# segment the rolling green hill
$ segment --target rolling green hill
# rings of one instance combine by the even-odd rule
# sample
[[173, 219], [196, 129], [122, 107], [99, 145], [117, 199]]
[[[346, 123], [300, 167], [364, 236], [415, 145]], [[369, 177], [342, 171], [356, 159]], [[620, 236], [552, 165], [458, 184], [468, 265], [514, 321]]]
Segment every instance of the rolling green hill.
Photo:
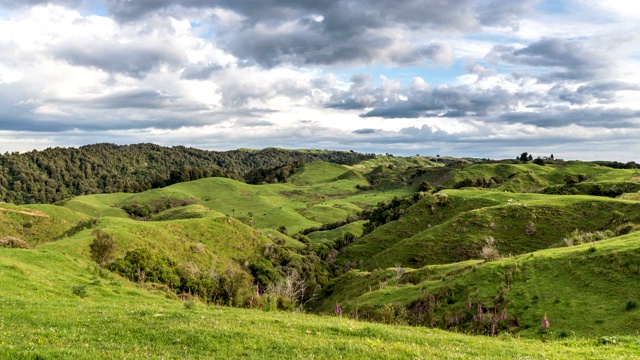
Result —
[[439, 205], [435, 196], [427, 196], [409, 208], [399, 220], [382, 226], [351, 244], [342, 251], [339, 258], [340, 263], [354, 262], [363, 259], [362, 266], [367, 269], [391, 267], [397, 264], [404, 266], [422, 266], [428, 264], [441, 264], [478, 258], [486, 238], [491, 237], [496, 241], [496, 246], [501, 254], [520, 254], [548, 248], [561, 243], [563, 238], [576, 229], [582, 231], [613, 230], [627, 222], [640, 223], [640, 202], [591, 196], [554, 196], [538, 194], [508, 193], [485, 190], [468, 190], [446, 190], [447, 205]]
[[[637, 335], [640, 330], [640, 287], [640, 203], [638, 197], [640, 179], [636, 169], [619, 168], [619, 164], [555, 161], [538, 164], [470, 159], [379, 156], [358, 162], [343, 153], [304, 151], [307, 155], [338, 156], [334, 162], [298, 162], [293, 167], [261, 158], [283, 152], [269, 148], [262, 152], [241, 150], [245, 171], [266, 163], [271, 170], [253, 172], [257, 186], [226, 177], [205, 177], [139, 192], [81, 195], [49, 205], [0, 205], [0, 357], [23, 358], [204, 357], [290, 357], [295, 354], [325, 358], [382, 357], [395, 358], [437, 357], [632, 358], [640, 352]], [[114, 254], [98, 268], [91, 249], [101, 239], [112, 242]], [[273, 310], [301, 310], [303, 302], [307, 310], [334, 316], [322, 317]], [[462, 335], [424, 327], [487, 335], [495, 338]], [[542, 334], [540, 323], [545, 314], [552, 325]], [[278, 183], [259, 182], [262, 175], [277, 179]], [[397, 325], [392, 327], [369, 323], [364, 320]], [[229, 308], [215, 304], [252, 308], [247, 310]]]
[[479, 333], [491, 333], [492, 320], [481, 321], [473, 318], [483, 313], [487, 316], [505, 314], [505, 318], [497, 321], [496, 331], [519, 331], [520, 335], [532, 337], [538, 336], [540, 320], [546, 313], [556, 336], [604, 336], [610, 334], [637, 335], [640, 330], [640, 311], [637, 307], [640, 297], [640, 232], [590, 244], [545, 250], [505, 258], [492, 262], [474, 260], [444, 265], [433, 265], [415, 269], [398, 267], [375, 270], [371, 272], [350, 271], [325, 288], [317, 309], [329, 314], [338, 303], [346, 313], [389, 323], [410, 324], [441, 327]]

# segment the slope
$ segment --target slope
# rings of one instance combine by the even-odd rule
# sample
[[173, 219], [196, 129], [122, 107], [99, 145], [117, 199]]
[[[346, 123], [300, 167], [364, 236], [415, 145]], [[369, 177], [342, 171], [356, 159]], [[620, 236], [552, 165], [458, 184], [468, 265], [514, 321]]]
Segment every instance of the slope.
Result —
[[400, 220], [383, 225], [345, 248], [339, 256], [339, 263], [347, 264], [362, 260], [362, 266], [367, 269], [390, 267], [398, 264], [402, 266], [422, 266], [428, 264], [441, 264], [478, 258], [487, 238], [493, 238], [500, 254], [519, 254], [547, 248], [561, 243], [563, 238], [576, 229], [582, 231], [613, 230], [627, 222], [640, 223], [640, 202], [591, 196], [554, 196], [538, 194], [504, 193], [488, 190], [468, 190], [446, 190], [446, 203], [438, 204], [435, 196], [428, 195], [407, 210]]
[[640, 232], [579, 246], [543, 250], [486, 263], [476, 260], [444, 265], [432, 265], [417, 269], [398, 267], [370, 272], [350, 271], [325, 289], [322, 299], [315, 308], [330, 314], [338, 303], [346, 313], [389, 323], [404, 323], [486, 334], [503, 331], [519, 332], [522, 336], [539, 337], [540, 321], [546, 313], [551, 325], [552, 335], [560, 337], [581, 336], [589, 337], [634, 334], [640, 331], [640, 309], [636, 306], [640, 300], [640, 289], [637, 285], [640, 280]]
[[428, 358], [552, 358], [559, 359], [590, 358], [597, 359], [632, 358], [640, 352], [640, 346], [634, 337], [617, 338], [618, 346], [596, 346], [597, 341], [576, 339], [544, 342], [508, 337], [493, 338], [468, 336], [436, 330], [376, 324], [335, 317], [321, 317], [297, 313], [271, 312], [210, 306], [166, 299], [164, 292], [149, 290], [93, 268], [85, 261], [50, 251], [32, 250], [0, 249], [0, 314], [0, 357], [7, 359], [110, 359], [117, 358], [140, 359], [193, 358], [289, 358], [298, 356], [330, 359], [347, 358], [376, 358], [399, 359]]

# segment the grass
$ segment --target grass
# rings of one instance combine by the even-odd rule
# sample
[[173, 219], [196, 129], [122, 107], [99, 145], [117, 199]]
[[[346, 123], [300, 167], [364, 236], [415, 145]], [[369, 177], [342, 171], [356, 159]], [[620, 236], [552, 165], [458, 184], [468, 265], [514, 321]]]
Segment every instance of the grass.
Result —
[[12, 236], [20, 238], [33, 245], [50, 241], [75, 226], [79, 222], [90, 218], [86, 215], [53, 205], [29, 205], [19, 206], [4, 203], [0, 205], [0, 238], [7, 236]]
[[[514, 358], [518, 357], [563, 359], [584, 358], [598, 359], [637, 358], [640, 348], [637, 338], [618, 336], [618, 345], [598, 345], [597, 340], [575, 338], [543, 342], [508, 336], [494, 338], [463, 335], [437, 330], [367, 323], [343, 318], [209, 306], [198, 303], [187, 307], [184, 302], [168, 299], [160, 292], [153, 292], [96, 270], [85, 261], [49, 251], [0, 249], [0, 286], [3, 290], [0, 305], [0, 357], [7, 359], [65, 359], [69, 358], [84, 359], [241, 358], [374, 358], [397, 359], [432, 358]], [[78, 286], [86, 287], [86, 297], [74, 295], [72, 289]]]
[[[0, 204], [0, 236], [18, 236], [36, 246], [35, 250], [0, 249], [0, 358], [287, 358], [299, 357], [348, 358], [640, 358], [639, 327], [640, 234], [636, 233], [580, 246], [547, 249], [560, 245], [562, 238], [576, 229], [590, 231], [611, 230], [627, 222], [640, 223], [640, 206], [635, 192], [616, 199], [588, 196], [554, 196], [535, 193], [546, 187], [563, 185], [565, 175], [585, 175], [584, 183], [635, 186], [636, 170], [618, 170], [580, 162], [559, 162], [549, 165], [490, 163], [446, 167], [423, 156], [404, 158], [382, 156], [351, 167], [320, 162], [307, 164], [285, 183], [253, 186], [224, 178], [203, 179], [136, 194], [82, 195], [57, 206]], [[240, 264], [263, 254], [264, 244], [282, 239], [287, 246], [301, 248], [306, 245], [276, 230], [284, 226], [288, 234], [351, 217], [379, 202], [410, 195], [420, 182], [452, 186], [464, 179], [504, 179], [492, 189], [443, 190], [450, 202], [442, 206], [429, 196], [409, 208], [400, 219], [380, 227], [339, 251], [338, 266], [362, 263], [362, 270], [349, 271], [326, 287], [315, 300], [315, 309], [331, 315], [337, 302], [344, 310], [345, 318], [207, 306], [197, 301], [181, 302], [155, 284], [137, 285], [94, 267], [87, 252], [96, 227], [115, 237], [120, 258], [126, 250], [142, 247], [164, 255], [179, 264], [191, 263], [202, 270]], [[379, 308], [395, 303], [407, 306], [429, 294], [435, 295], [443, 305], [437, 310], [442, 318], [460, 310], [461, 303], [468, 298], [491, 307], [501, 293], [507, 301], [510, 316], [517, 316], [516, 336], [504, 335], [493, 338], [458, 334], [420, 327], [386, 326], [346, 318], [356, 309]], [[331, 230], [308, 234], [313, 244], [340, 239], [348, 232], [361, 235], [363, 220]], [[477, 259], [486, 237], [493, 237], [504, 259], [486, 263]], [[121, 207], [128, 204], [141, 204], [160, 210], [144, 221], [131, 219]], [[547, 314], [554, 334], [542, 343], [537, 332], [542, 315]], [[60, 237], [82, 221], [89, 227]], [[374, 190], [360, 191], [370, 185], [366, 178], [378, 180]], [[618, 345], [611, 344], [614, 335]]]
[[363, 266], [367, 269], [391, 267], [398, 263], [412, 267], [461, 261], [472, 258], [480, 258], [480, 251], [486, 237], [493, 237], [501, 254], [520, 254], [548, 248], [560, 244], [565, 236], [574, 230], [591, 231], [615, 228], [625, 222], [640, 222], [640, 202], [590, 196], [554, 196], [530, 193], [506, 193], [489, 190], [466, 189], [444, 191], [450, 199], [450, 204], [445, 206], [436, 205], [430, 196], [410, 207], [401, 219], [382, 226], [345, 248], [340, 254], [339, 263], [344, 264], [360, 259], [365, 259]]
[[640, 279], [640, 232], [627, 235], [592, 244], [544, 250], [487, 263], [472, 261], [442, 265], [434, 265], [416, 269], [403, 269], [401, 276], [395, 268], [380, 269], [370, 272], [351, 271], [336, 281], [330, 293], [316, 308], [330, 314], [334, 305], [338, 302], [346, 313], [371, 306], [378, 307], [394, 302], [408, 305], [421, 298], [425, 294], [440, 294], [445, 291], [458, 293], [456, 300], [441, 313], [456, 313], [463, 306], [467, 298], [491, 306], [501, 293], [505, 297], [509, 314], [518, 319], [519, 334], [528, 337], [538, 337], [539, 322], [543, 315], [547, 314], [552, 324], [551, 328], [557, 336], [562, 332], [588, 337], [599, 337], [614, 334], [637, 335], [640, 331], [640, 311], [628, 304], [640, 299], [640, 288], [636, 285]]

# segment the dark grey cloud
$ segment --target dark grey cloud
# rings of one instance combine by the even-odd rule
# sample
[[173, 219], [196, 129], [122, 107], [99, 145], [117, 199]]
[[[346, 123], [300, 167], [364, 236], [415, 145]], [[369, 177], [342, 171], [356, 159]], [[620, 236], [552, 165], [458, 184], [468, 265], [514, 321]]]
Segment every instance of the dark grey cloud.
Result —
[[379, 130], [371, 128], [366, 128], [362, 129], [359, 129], [352, 131], [353, 132], [351, 133], [364, 135], [377, 133]]
[[520, 93], [512, 93], [500, 87], [496, 87], [488, 89], [475, 89], [469, 86], [428, 88], [423, 90], [407, 88], [394, 89], [388, 90], [383, 87], [373, 87], [373, 79], [367, 76], [352, 78], [353, 83], [349, 91], [335, 92], [331, 102], [327, 103], [325, 107], [338, 109], [353, 110], [371, 109], [359, 116], [364, 117], [399, 118], [442, 117], [476, 117], [485, 116], [502, 111], [508, 111], [516, 106], [518, 102], [535, 95], [524, 92]]
[[117, 73], [140, 79], [144, 77], [155, 68], [162, 64], [168, 64], [179, 67], [183, 59], [182, 55], [169, 46], [158, 46], [141, 42], [123, 43], [112, 40], [104, 40], [102, 41], [76, 41], [64, 43], [56, 46], [51, 50], [54, 56], [73, 65], [80, 66], [94, 67], [109, 73]]
[[[307, 65], [322, 65], [359, 62], [369, 63], [375, 60], [402, 65], [413, 65], [423, 63], [447, 64], [450, 57], [450, 49], [428, 41], [422, 42], [426, 34], [456, 31], [462, 32], [487, 26], [506, 26], [515, 28], [520, 18], [529, 12], [535, 0], [508, 2], [493, 0], [464, 0], [456, 1], [434, 0], [405, 0], [400, 4], [395, 0], [225, 0], [213, 2], [206, 0], [106, 0], [106, 10], [121, 21], [130, 22], [153, 13], [164, 12], [180, 17], [180, 11], [185, 9], [222, 8], [233, 11], [243, 17], [241, 26], [216, 33], [216, 42], [244, 62], [255, 63], [269, 68], [282, 64]], [[402, 38], [397, 31], [415, 35], [415, 39]]]
[[206, 80], [210, 78], [212, 74], [219, 71], [223, 69], [223, 67], [219, 65], [213, 64], [206, 64], [204, 65], [200, 64], [188, 65], [182, 72], [181, 75], [181, 79], [192, 80]]
[[161, 109], [166, 108], [172, 110], [185, 107], [189, 110], [205, 110], [206, 108], [202, 106], [188, 105], [184, 104], [184, 101], [177, 97], [157, 90], [153, 90], [137, 89], [139, 90], [126, 91], [95, 98], [88, 102], [84, 101], [77, 106], [86, 106], [94, 108], [109, 109]]
[[593, 127], [613, 129], [636, 128], [640, 128], [640, 111], [635, 109], [613, 108], [586, 108], [574, 109], [566, 107], [557, 107], [550, 109], [545, 109], [533, 112], [509, 112], [498, 116], [495, 120], [501, 122], [527, 124], [543, 128], [553, 128], [562, 127], [570, 125], [576, 125], [584, 127]]
[[578, 87], [575, 93], [578, 97], [579, 95], [581, 101], [576, 101], [574, 102], [567, 99], [570, 102], [574, 104], [585, 104], [593, 101], [599, 103], [612, 103], [616, 100], [618, 91], [640, 91], [640, 85], [619, 81], [612, 81], [598, 81], [587, 83]]
[[0, 7], [10, 8], [14, 8], [29, 7], [39, 5], [53, 4], [60, 5], [73, 8], [80, 6], [83, 2], [83, 0], [16, 0], [0, 0]]
[[274, 124], [275, 123], [266, 120], [258, 119], [239, 119], [241, 120], [236, 120], [235, 123], [237, 126], [246, 127], [264, 127], [273, 126]]
[[544, 38], [523, 48], [518, 48], [508, 45], [496, 45], [487, 57], [493, 61], [516, 65], [524, 65], [543, 69], [547, 68], [554, 69], [534, 76], [541, 82], [553, 82], [566, 80], [575, 81], [587, 81], [599, 78], [601, 74], [606, 73], [613, 63], [605, 54], [590, 47], [588, 43], [582, 41], [557, 38]]

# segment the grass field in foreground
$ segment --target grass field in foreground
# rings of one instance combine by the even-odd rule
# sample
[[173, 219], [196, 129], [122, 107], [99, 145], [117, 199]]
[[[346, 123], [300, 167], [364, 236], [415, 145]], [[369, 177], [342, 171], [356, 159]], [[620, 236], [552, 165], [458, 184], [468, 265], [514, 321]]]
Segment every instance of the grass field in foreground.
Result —
[[208, 306], [197, 303], [168, 300], [162, 291], [154, 293], [94, 268], [92, 264], [80, 258], [70, 258], [55, 251], [0, 249], [0, 359], [111, 359], [280, 358], [370, 358], [393, 359], [436, 358], [442, 359], [469, 358], [635, 359], [640, 358], [640, 342], [637, 337], [619, 337], [616, 345], [602, 344], [596, 339], [568, 339], [543, 342], [537, 339], [521, 339], [509, 336], [494, 337], [470, 336], [423, 328], [381, 325], [335, 317]]

